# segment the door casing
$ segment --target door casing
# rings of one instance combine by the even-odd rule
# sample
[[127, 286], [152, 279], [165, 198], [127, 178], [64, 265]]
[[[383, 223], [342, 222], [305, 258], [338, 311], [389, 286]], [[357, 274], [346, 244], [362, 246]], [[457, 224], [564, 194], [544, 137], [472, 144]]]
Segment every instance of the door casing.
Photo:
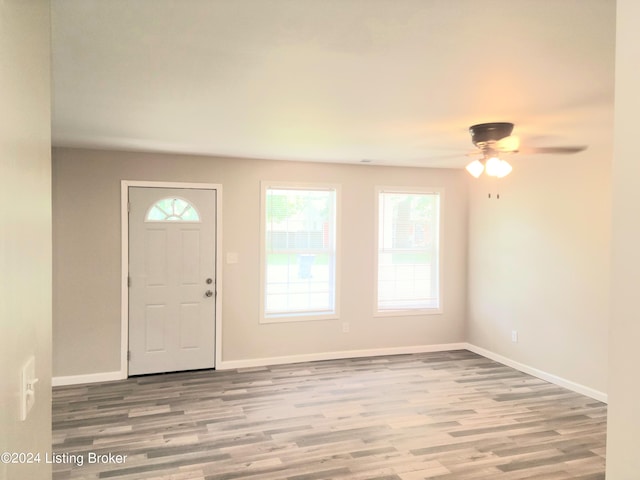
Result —
[[222, 276], [222, 184], [142, 181], [121, 180], [121, 187], [121, 316], [120, 376], [123, 380], [128, 377], [128, 361], [127, 356], [129, 340], [129, 290], [128, 286], [129, 254], [129, 226], [128, 221], [129, 187], [174, 188], [182, 188], [214, 190], [216, 194], [216, 217], [215, 224], [216, 247], [215, 251], [216, 279], [215, 332], [215, 362], [216, 366], [222, 362], [222, 289], [223, 285]]

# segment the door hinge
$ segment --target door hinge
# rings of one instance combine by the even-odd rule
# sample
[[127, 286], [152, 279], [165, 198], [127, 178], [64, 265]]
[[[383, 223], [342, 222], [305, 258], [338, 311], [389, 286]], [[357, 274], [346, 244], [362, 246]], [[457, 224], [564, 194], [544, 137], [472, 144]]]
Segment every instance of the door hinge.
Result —
[[127, 360], [131, 360], [131, 351], [127, 351]]
[[127, 278], [127, 286], [130, 287], [131, 287], [131, 278], [129, 275]]
[[131, 203], [129, 202], [127, 202], [127, 212], [130, 213], [130, 211]]

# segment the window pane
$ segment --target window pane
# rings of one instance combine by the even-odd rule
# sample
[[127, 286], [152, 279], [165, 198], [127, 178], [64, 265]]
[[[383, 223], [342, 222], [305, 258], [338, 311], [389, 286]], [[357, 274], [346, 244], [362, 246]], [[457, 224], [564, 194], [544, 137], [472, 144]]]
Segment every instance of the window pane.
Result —
[[381, 192], [379, 196], [378, 283], [378, 310], [439, 309], [439, 193], [427, 193]]
[[185, 200], [180, 198], [166, 198], [157, 201], [148, 211], [144, 221], [151, 222], [200, 222], [200, 217], [195, 207]]
[[265, 317], [301, 315], [322, 315], [335, 313], [335, 190], [284, 188], [266, 188], [265, 193], [265, 223], [264, 227], [265, 243]]

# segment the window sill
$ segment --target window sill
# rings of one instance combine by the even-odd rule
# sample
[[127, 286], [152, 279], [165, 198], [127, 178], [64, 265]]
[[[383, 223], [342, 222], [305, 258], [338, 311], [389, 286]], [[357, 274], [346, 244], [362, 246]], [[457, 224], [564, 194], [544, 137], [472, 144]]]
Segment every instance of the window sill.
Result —
[[440, 308], [436, 308], [432, 309], [407, 309], [378, 311], [374, 312], [373, 317], [396, 317], [411, 316], [438, 315], [443, 314], [443, 310]]
[[305, 315], [297, 314], [269, 317], [261, 317], [259, 323], [262, 324], [283, 323], [298, 322], [314, 321], [325, 320], [337, 320], [340, 318], [337, 313], [332, 313], [330, 314], [315, 314]]

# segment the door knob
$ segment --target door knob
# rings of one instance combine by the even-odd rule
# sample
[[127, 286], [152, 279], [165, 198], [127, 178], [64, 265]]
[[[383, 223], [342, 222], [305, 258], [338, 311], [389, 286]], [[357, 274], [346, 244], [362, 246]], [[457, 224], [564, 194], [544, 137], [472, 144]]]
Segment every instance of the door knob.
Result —
[[205, 293], [206, 298], [207, 297], [211, 297], [213, 296], [213, 292], [211, 290], [207, 290]]

